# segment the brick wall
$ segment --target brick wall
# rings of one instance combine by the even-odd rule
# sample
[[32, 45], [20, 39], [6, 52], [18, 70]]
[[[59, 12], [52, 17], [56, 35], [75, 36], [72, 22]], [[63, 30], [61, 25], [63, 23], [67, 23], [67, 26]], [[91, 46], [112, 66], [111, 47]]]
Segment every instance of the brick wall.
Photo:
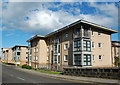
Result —
[[63, 74], [68, 75], [76, 76], [91, 77], [103, 78], [116, 79], [120, 79], [120, 68], [114, 67], [102, 67], [96, 68], [98, 67], [94, 68], [89, 67], [91, 68], [85, 68], [71, 67], [66, 67], [65, 69], [64, 67], [64, 71]]

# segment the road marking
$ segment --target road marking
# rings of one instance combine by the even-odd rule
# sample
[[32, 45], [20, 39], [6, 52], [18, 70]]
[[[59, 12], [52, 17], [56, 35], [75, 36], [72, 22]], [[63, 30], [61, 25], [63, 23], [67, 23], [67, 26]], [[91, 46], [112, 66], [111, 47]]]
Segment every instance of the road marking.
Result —
[[21, 80], [26, 80], [20, 77], [16, 77]]

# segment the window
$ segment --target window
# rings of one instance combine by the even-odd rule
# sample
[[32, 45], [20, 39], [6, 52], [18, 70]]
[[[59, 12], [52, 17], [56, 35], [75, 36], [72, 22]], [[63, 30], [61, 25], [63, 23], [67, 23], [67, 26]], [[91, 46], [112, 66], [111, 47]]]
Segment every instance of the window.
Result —
[[28, 52], [25, 53], [28, 54]]
[[34, 52], [36, 52], [36, 48], [34, 48]]
[[54, 47], [54, 52], [57, 53], [57, 44], [55, 44]]
[[94, 55], [92, 55], [93, 59], [94, 61]]
[[56, 37], [58, 38], [55, 38], [54, 42], [56, 43], [54, 44], [59, 44], [60, 42], [60, 38]]
[[98, 35], [101, 35], [101, 32], [98, 32]]
[[38, 48], [34, 48], [34, 52], [38, 52]]
[[34, 60], [38, 60], [38, 56], [36, 56], [35, 55]]
[[21, 47], [18, 47], [18, 50], [21, 50]]
[[28, 59], [28, 57], [25, 58]]
[[84, 54], [84, 56], [83, 60], [84, 58], [83, 62], [84, 60], [83, 65], [86, 66], [90, 66], [91, 64], [91, 55], [89, 54]]
[[68, 33], [65, 33], [64, 35], [64, 39], [65, 41], [68, 40]]
[[93, 49], [95, 46], [93, 41], [92, 44]]
[[83, 43], [83, 47], [84, 51], [91, 51], [91, 42], [86, 40], [84, 40]]
[[88, 37], [88, 29], [86, 28], [84, 28], [84, 36]]
[[80, 35], [80, 28], [77, 28], [75, 31], [75, 35]]
[[32, 60], [32, 56], [29, 56], [29, 60]]
[[58, 45], [58, 53], [60, 53], [60, 45]]
[[17, 52], [17, 55], [20, 55], [20, 52]]
[[64, 61], [68, 61], [68, 55], [65, 55], [64, 57]]
[[67, 50], [68, 48], [68, 44], [64, 44], [64, 50]]
[[38, 48], [36, 48], [36, 52], [38, 52]]
[[94, 30], [92, 28], [92, 35], [94, 35]]
[[99, 57], [100, 61], [102, 58], [102, 56], [100, 54]]
[[100, 43], [98, 43], [98, 47], [102, 47], [102, 44]]
[[81, 41], [74, 41], [74, 51], [80, 51], [81, 49]]
[[58, 56], [58, 63], [60, 63], [60, 56]]
[[68, 33], [67, 34], [66, 32], [65, 37], [68, 38]]
[[54, 64], [57, 64], [57, 55], [55, 55], [54, 58]]
[[79, 54], [75, 54], [74, 57], [74, 65], [76, 66], [80, 66], [81, 64], [81, 55]]

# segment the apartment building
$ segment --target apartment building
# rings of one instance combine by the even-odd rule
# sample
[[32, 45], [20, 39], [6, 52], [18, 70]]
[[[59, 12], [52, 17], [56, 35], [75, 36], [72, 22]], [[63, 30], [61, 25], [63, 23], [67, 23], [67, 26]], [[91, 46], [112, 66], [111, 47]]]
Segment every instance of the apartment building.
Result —
[[112, 61], [114, 67], [115, 60], [115, 57], [119, 57], [120, 59], [120, 41], [112, 41], [112, 59], [113, 63]]
[[71, 66], [88, 67], [112, 67], [111, 41], [111, 34], [116, 33], [117, 33], [117, 31], [100, 25], [90, 22], [84, 20], [80, 20], [78, 21], [73, 23], [60, 29], [49, 34], [44, 36], [37, 35], [26, 41], [30, 44], [31, 54], [30, 53], [31, 57], [30, 56], [31, 61], [30, 61], [32, 66], [38, 68], [45, 67], [51, 69], [60, 70], [65, 67], [67, 66]]
[[21, 65], [19, 66], [26, 64], [27, 64], [28, 56], [28, 46], [17, 45], [11, 48], [12, 50], [12, 61], [16, 64]]
[[2, 61], [2, 62], [9, 63], [14, 63], [10, 60], [12, 60], [12, 49], [10, 48], [4, 48], [0, 49], [2, 50], [2, 56], [3, 54]]

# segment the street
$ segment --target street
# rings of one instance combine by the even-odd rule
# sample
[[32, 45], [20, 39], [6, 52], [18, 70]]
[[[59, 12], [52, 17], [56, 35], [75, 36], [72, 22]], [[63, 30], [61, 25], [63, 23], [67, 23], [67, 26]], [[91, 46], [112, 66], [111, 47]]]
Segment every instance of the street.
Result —
[[11, 85], [11, 84], [15, 84], [16, 85], [16, 83], [21, 85], [25, 84], [23, 85], [29, 85], [27, 84], [31, 85], [29, 84], [35, 85], [33, 84], [37, 85], [35, 84], [40, 85], [50, 85], [51, 84], [52, 85], [57, 83], [59, 85], [67, 85], [67, 84], [71, 85], [75, 84], [73, 85], [82, 85], [80, 84], [85, 85], [89, 85], [87, 84], [92, 85], [96, 85], [92, 83], [78, 82], [70, 80], [57, 79], [53, 78], [45, 77], [38, 75], [28, 73], [15, 69], [15, 67], [13, 66], [8, 66], [2, 65], [2, 83], [5, 83], [2, 85], [6, 85], [6, 83], [9, 83]]

